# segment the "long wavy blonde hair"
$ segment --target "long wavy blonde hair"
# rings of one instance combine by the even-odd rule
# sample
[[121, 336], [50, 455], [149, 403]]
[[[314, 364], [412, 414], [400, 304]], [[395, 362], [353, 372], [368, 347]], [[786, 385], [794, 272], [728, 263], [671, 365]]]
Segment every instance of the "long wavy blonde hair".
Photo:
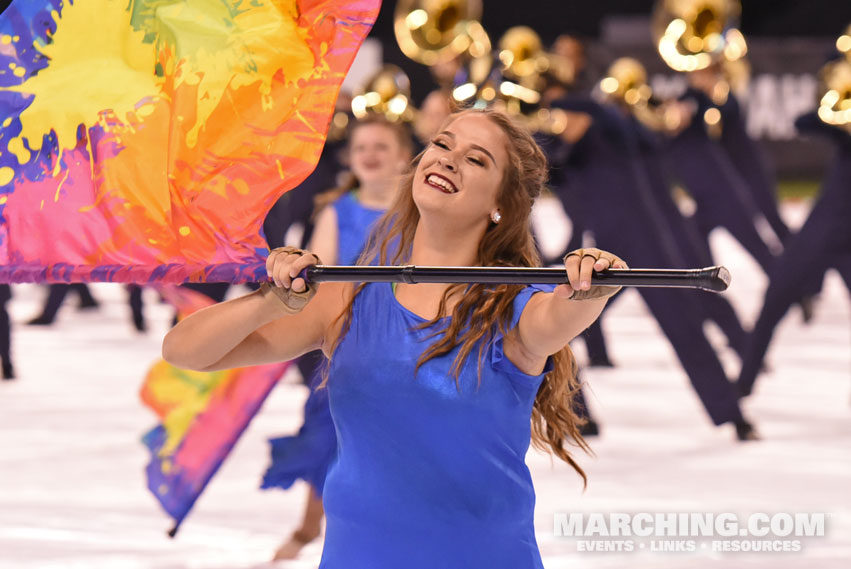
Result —
[[[546, 158], [530, 134], [500, 111], [468, 109], [451, 115], [443, 128], [464, 114], [477, 113], [486, 117], [506, 133], [508, 161], [497, 198], [498, 207], [502, 217], [499, 224], [490, 223], [479, 245], [476, 262], [480, 266], [541, 266], [532, 235], [530, 216], [533, 202], [543, 189], [548, 173]], [[459, 300], [454, 307], [447, 326], [432, 336], [438, 338], [418, 357], [417, 368], [431, 359], [448, 353], [460, 345], [452, 369], [456, 382], [464, 361], [475, 349], [480, 374], [485, 349], [492, 343], [497, 330], [505, 334], [512, 318], [514, 299], [524, 285], [453, 284], [443, 294], [437, 316], [420, 327], [431, 327], [447, 314], [447, 301], [457, 293]], [[582, 421], [574, 411], [573, 402], [578, 388], [575, 359], [568, 345], [553, 355], [554, 369], [545, 376], [536, 396], [532, 412], [531, 439], [536, 448], [551, 452], [572, 466], [587, 484], [587, 476], [566, 448], [571, 445], [591, 452], [579, 431]], [[412, 195], [413, 176], [424, 153], [420, 153], [413, 161], [401, 184], [401, 189], [395, 203], [379, 221], [358, 264], [396, 265], [408, 263], [415, 232], [420, 216]], [[331, 346], [331, 356], [349, 329], [355, 299], [366, 284], [362, 283], [356, 287], [351, 301], [335, 323], [343, 318], [342, 330]], [[327, 366], [323, 386], [327, 382]]]

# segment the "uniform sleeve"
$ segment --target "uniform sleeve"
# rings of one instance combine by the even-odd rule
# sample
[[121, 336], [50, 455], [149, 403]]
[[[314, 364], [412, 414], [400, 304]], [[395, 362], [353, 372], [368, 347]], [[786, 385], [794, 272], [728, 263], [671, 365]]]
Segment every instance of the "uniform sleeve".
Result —
[[[504, 336], [498, 329], [495, 334], [491, 354], [491, 366], [495, 369], [505, 373], [513, 377], [535, 379], [539, 378], [553, 370], [553, 359], [549, 357], [541, 374], [535, 375], [526, 374], [505, 356], [503, 350]], [[513, 313], [508, 331], [516, 327], [529, 300], [533, 295], [539, 292], [552, 292], [556, 285], [529, 285], [518, 293], [513, 302]]]
[[825, 136], [840, 147], [851, 147], [851, 135], [846, 131], [839, 127], [827, 124], [820, 119], [816, 112], [808, 112], [798, 117], [795, 121], [795, 127], [801, 134], [810, 135]]

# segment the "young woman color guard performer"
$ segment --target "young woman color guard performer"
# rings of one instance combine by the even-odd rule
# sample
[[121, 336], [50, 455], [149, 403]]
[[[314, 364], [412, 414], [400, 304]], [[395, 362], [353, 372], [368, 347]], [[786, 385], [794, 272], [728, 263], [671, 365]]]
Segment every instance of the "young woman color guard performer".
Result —
[[[347, 153], [350, 172], [341, 186], [316, 196], [318, 215], [309, 249], [326, 263], [334, 265], [354, 265], [365, 248], [370, 231], [395, 200], [400, 186], [400, 179], [411, 160], [413, 143], [409, 129], [403, 124], [390, 122], [380, 115], [369, 115], [350, 125]], [[316, 389], [321, 381], [321, 351], [316, 350], [318, 357], [306, 356], [307, 365], [298, 364], [312, 390], [304, 406], [304, 422], [297, 435], [270, 439], [272, 461], [263, 478], [262, 488], [290, 488], [297, 479], [304, 479], [310, 486], [302, 523], [275, 552], [274, 560], [294, 559], [302, 548], [320, 535], [323, 516], [322, 492], [328, 468], [336, 453], [336, 436], [328, 402], [328, 390]]]
[[[307, 251], [283, 248], [271, 252], [266, 265], [271, 281], [256, 292], [200, 311], [179, 323], [164, 339], [163, 357], [177, 366], [206, 371], [290, 359], [319, 346], [331, 359], [326, 386], [338, 438], [338, 453], [328, 472], [323, 494], [327, 523], [322, 569], [362, 567], [455, 568], [483, 567], [513, 569], [542, 568], [533, 526], [535, 494], [524, 458], [531, 440], [570, 463], [584, 477], [566, 446], [573, 444], [585, 449], [572, 408], [576, 369], [567, 343], [597, 318], [615, 288], [590, 286], [592, 271], [626, 266], [617, 256], [594, 248], [570, 252], [565, 261], [569, 283], [554, 288], [517, 285], [411, 284], [327, 284], [307, 287], [297, 274], [319, 260]], [[382, 219], [371, 255], [379, 264], [523, 266], [538, 265], [529, 221], [532, 204], [545, 182], [547, 162], [532, 137], [499, 112], [468, 110], [454, 115], [412, 165], [395, 204]]]

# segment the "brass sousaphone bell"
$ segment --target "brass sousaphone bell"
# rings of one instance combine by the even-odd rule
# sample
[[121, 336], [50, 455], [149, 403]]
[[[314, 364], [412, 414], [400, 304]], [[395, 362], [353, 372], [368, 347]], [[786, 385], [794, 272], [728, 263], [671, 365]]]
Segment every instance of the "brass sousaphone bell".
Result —
[[820, 72], [819, 105], [817, 111], [819, 118], [827, 124], [840, 127], [851, 133], [851, 60], [844, 58], [840, 58], [825, 65]]
[[740, 0], [657, 0], [653, 13], [652, 26], [654, 41], [660, 55], [669, 67], [677, 71], [689, 72], [707, 68], [712, 64], [723, 60], [734, 61], [744, 57], [748, 49], [743, 36], [737, 27], [741, 11]]
[[394, 17], [394, 31], [401, 50], [407, 57], [429, 66], [449, 61], [469, 51], [478, 34], [482, 9], [481, 0], [398, 0]]
[[[498, 57], [503, 66], [502, 73], [506, 80], [501, 87], [503, 94], [517, 98], [529, 104], [536, 104], [540, 98], [540, 93], [545, 85], [547, 74], [564, 85], [573, 82], [575, 73], [572, 64], [565, 58], [546, 51], [538, 34], [532, 29], [526, 26], [516, 26], [507, 30], [500, 40], [498, 47]], [[503, 86], [512, 89], [509, 84], [521, 87], [508, 94], [504, 92]]]
[[652, 99], [652, 90], [647, 81], [647, 74], [645, 68], [638, 60], [628, 57], [623, 57], [614, 61], [607, 70], [606, 75], [599, 83], [599, 89], [607, 100], [624, 107], [643, 124], [652, 130], [666, 132], [676, 132], [684, 125], [684, 118], [679, 107], [667, 104], [653, 104]]
[[845, 57], [828, 63], [820, 71], [820, 82], [818, 116], [825, 123], [841, 127], [851, 133], [851, 25], [849, 25], [836, 41], [837, 51]]
[[498, 58], [502, 65], [502, 79], [499, 83], [496, 105], [513, 116], [532, 131], [555, 135], [561, 134], [567, 126], [567, 115], [562, 109], [535, 108], [541, 101], [541, 94], [547, 83], [546, 75], [549, 75], [564, 84], [572, 83], [574, 76], [574, 69], [567, 59], [546, 51], [538, 34], [532, 29], [526, 26], [516, 26], [507, 30], [499, 40], [498, 49]]
[[481, 0], [398, 0], [394, 17], [394, 30], [398, 44], [405, 55], [413, 60], [428, 66], [434, 66], [459, 59], [461, 68], [451, 95], [456, 101], [465, 102], [477, 96], [490, 75], [493, 65], [491, 41], [480, 22], [482, 10]]
[[643, 65], [634, 58], [623, 57], [614, 61], [607, 70], [606, 76], [600, 82], [600, 88], [607, 98], [614, 99], [631, 107], [646, 104], [652, 95], [651, 87], [647, 84], [647, 74]]
[[411, 95], [410, 80], [403, 70], [394, 65], [386, 64], [368, 79], [360, 88], [355, 91], [352, 101], [352, 111], [355, 117], [359, 119], [371, 114], [383, 115], [390, 122], [404, 121], [409, 122], [413, 120], [415, 111], [411, 103]]

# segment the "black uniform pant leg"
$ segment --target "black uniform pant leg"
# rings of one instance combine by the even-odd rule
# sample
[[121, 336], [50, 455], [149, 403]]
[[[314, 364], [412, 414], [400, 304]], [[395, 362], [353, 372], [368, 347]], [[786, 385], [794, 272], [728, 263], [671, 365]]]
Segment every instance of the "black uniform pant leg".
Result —
[[708, 235], [711, 228], [701, 231], [696, 218], [682, 216], [678, 219], [673, 217], [670, 222], [675, 235], [679, 241], [679, 250], [681, 255], [689, 264], [689, 268], [709, 267], [715, 264], [710, 245]]
[[698, 206], [697, 214], [702, 232], [708, 237], [709, 232], [716, 227], [723, 227], [733, 236], [758, 263], [767, 274], [772, 270], [776, 259], [756, 229], [754, 219], [750, 218], [747, 213], [734, 207], [724, 210], [714, 207], [703, 207], [704, 211]]
[[180, 285], [191, 290], [204, 294], [217, 303], [223, 302], [226, 295], [230, 287], [230, 283], [205, 283], [185, 283]]
[[146, 327], [143, 310], [142, 286], [135, 284], [130, 284], [126, 287], [128, 294], [128, 303], [130, 307], [132, 320], [137, 330], [144, 331]]
[[[700, 399], [714, 424], [718, 425], [728, 422], [741, 421], [742, 417], [735, 388], [728, 379], [714, 349], [705, 336], [703, 330], [704, 315], [691, 291], [673, 288], [637, 288], [673, 348]], [[640, 216], [623, 218], [625, 222], [616, 228], [601, 222], [598, 227], [591, 227], [602, 243], [621, 256], [634, 267], [662, 267], [675, 265], [676, 260], [670, 257], [665, 249], [657, 245], [660, 241], [656, 235], [659, 230]]]
[[72, 285], [66, 284], [50, 284], [48, 288], [48, 296], [41, 314], [38, 318], [44, 320], [51, 322], [54, 320], [65, 298], [70, 290]]
[[789, 239], [786, 249], [776, 268], [771, 273], [762, 308], [749, 338], [738, 385], [739, 393], [746, 394], [751, 392], [777, 325], [792, 305], [799, 300], [814, 278], [820, 279], [841, 253], [836, 247], [836, 226], [832, 205], [825, 199], [815, 205], [810, 215], [799, 233]]
[[609, 365], [611, 361], [608, 352], [606, 339], [601, 324], [602, 315], [580, 335], [585, 343], [591, 365]]
[[573, 412], [581, 419], [591, 419], [590, 413], [584, 393], [581, 380], [580, 381], [580, 388], [575, 393], [573, 403]]
[[727, 338], [730, 345], [740, 357], [743, 357], [747, 341], [747, 333], [743, 327], [740, 320], [733, 307], [723, 295], [706, 291], [694, 291], [706, 317], [715, 322]]
[[143, 306], [142, 295], [142, 286], [135, 284], [130, 284], [126, 286], [128, 294], [128, 303], [134, 315], [137, 314], [141, 315]]
[[725, 227], [768, 273], [773, 265], [774, 257], [756, 229], [754, 217], [759, 211], [741, 177], [720, 149], [706, 143], [688, 140], [684, 143], [671, 148], [670, 159], [672, 165], [697, 203], [695, 218], [701, 232], [706, 235], [716, 227]]
[[790, 235], [790, 230], [779, 214], [778, 200], [776, 190], [773, 184], [768, 180], [764, 179], [761, 173], [755, 171], [743, 173], [746, 181], [751, 190], [755, 203], [773, 231], [781, 242], [784, 244]]
[[72, 283], [70, 286], [78, 295], [80, 299], [80, 307], [94, 307], [98, 305], [97, 300], [93, 297], [87, 284], [83, 283]]
[[774, 201], [770, 204], [766, 205], [766, 209], [763, 209], [763, 214], [774, 232], [777, 236], [781, 243], [785, 243], [788, 239], [791, 233], [788, 227], [779, 215], [778, 206], [777, 202]]
[[2, 360], [3, 369], [11, 368], [11, 356], [10, 352], [11, 344], [11, 327], [9, 315], [7, 309], [7, 304], [11, 297], [11, 289], [9, 284], [0, 284], [0, 360]]
[[609, 299], [601, 314], [586, 330], [581, 333], [581, 337], [585, 344], [588, 355], [591, 365], [611, 365], [611, 361], [608, 353], [607, 342], [602, 326], [603, 319], [607, 311], [617, 300], [623, 292], [623, 289]]
[[664, 289], [642, 288], [638, 289], [675, 351], [697, 394], [714, 424], [718, 425], [728, 422], [742, 420], [742, 415], [739, 406], [737, 393], [727, 377], [714, 349], [705, 337], [699, 312], [694, 310], [694, 300], [687, 291], [676, 289]]
[[[589, 358], [592, 363], [603, 363], [610, 362], [607, 346], [607, 342], [602, 328], [601, 321], [606, 309], [581, 335], [585, 343]], [[582, 248], [583, 244], [583, 235], [585, 230], [579, 218], [571, 219], [572, 225], [572, 234], [564, 250], [558, 258], [551, 261], [556, 263], [572, 251]], [[607, 307], [612, 304], [618, 294], [607, 302]], [[568, 208], [568, 202], [563, 202], [564, 207]]]
[[[735, 310], [726, 298], [722, 295], [705, 291], [694, 291], [695, 298], [699, 303], [707, 319], [714, 321], [726, 336], [731, 347], [741, 356], [743, 352], [747, 335]], [[671, 219], [672, 227], [676, 233], [680, 247], [680, 254], [688, 266], [684, 268], [698, 268], [711, 266], [713, 263], [707, 235], [701, 235], [692, 220], [680, 219]]]
[[753, 190], [739, 172], [730, 160], [725, 160], [724, 152], [719, 152], [717, 173], [721, 182], [728, 184], [731, 200], [728, 207], [722, 209], [714, 208], [720, 222], [745, 248], [757, 261], [767, 273], [773, 268], [776, 257], [757, 230], [756, 225], [757, 216], [765, 213], [754, 195]]

